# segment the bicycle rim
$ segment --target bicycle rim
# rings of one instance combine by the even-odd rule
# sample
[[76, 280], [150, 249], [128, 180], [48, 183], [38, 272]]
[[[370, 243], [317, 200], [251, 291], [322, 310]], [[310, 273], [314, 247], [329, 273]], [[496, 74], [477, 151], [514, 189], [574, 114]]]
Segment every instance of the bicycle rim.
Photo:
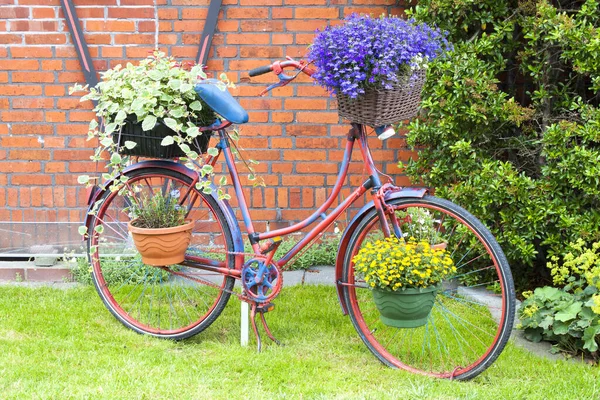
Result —
[[[131, 217], [127, 209], [129, 200], [116, 192], [107, 191], [101, 199], [99, 208], [90, 230], [91, 234], [89, 241], [93, 281], [98, 292], [106, 306], [121, 323], [137, 332], [170, 339], [183, 339], [198, 333], [208, 327], [218, 316], [226, 305], [234, 284], [234, 279], [223, 275], [181, 265], [152, 266], [143, 264], [126, 226]], [[212, 259], [230, 268], [234, 267], [233, 258], [226, 254], [233, 249], [230, 230], [223, 215], [214, 199], [191, 187], [191, 178], [169, 170], [153, 168], [129, 173], [127, 184], [139, 194], [149, 195], [159, 192], [179, 200], [185, 198], [181, 205], [189, 209], [188, 218], [195, 221], [190, 245], [186, 254]]]
[[503, 349], [510, 335], [515, 314], [514, 286], [507, 261], [499, 246], [491, 234], [478, 220], [463, 209], [448, 201], [427, 196], [423, 199], [397, 199], [389, 202], [399, 222], [399, 235], [427, 241], [430, 245], [445, 246], [457, 269], [456, 273], [443, 282], [435, 297], [434, 306], [425, 324], [415, 328], [395, 328], [383, 322], [375, 305], [369, 285], [355, 277], [352, 259], [364, 245], [383, 237], [379, 218], [374, 210], [366, 215], [351, 238], [345, 258], [343, 278], [347, 284], [344, 291], [352, 322], [367, 347], [386, 365], [403, 369], [416, 373], [443, 378], [471, 379], [491, 365]]

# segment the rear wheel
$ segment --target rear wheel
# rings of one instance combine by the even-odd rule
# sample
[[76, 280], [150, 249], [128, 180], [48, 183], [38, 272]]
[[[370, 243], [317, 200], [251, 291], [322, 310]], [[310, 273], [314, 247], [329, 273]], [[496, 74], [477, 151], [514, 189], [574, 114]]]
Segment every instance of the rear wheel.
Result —
[[[117, 192], [107, 190], [99, 200], [98, 210], [90, 228], [89, 247], [93, 281], [100, 296], [107, 307], [116, 318], [126, 326], [138, 332], [164, 338], [183, 339], [196, 334], [207, 328], [221, 313], [227, 302], [234, 285], [234, 278], [195, 267], [180, 265], [150, 266], [143, 263], [126, 225], [131, 220], [127, 210], [130, 200]], [[189, 176], [168, 169], [149, 168], [129, 172], [127, 184], [137, 193], [149, 195], [159, 192], [176, 199], [189, 210], [188, 218], [194, 221], [191, 243], [186, 252], [186, 258], [193, 256], [200, 257], [210, 263], [232, 269], [234, 265], [234, 257], [228, 254], [233, 248], [232, 234], [217, 201], [193, 187]]]
[[[448, 201], [425, 195], [424, 199], [395, 199], [386, 203], [393, 207], [398, 230], [396, 234], [406, 238], [413, 237], [418, 241], [425, 240], [431, 245], [445, 246], [457, 269], [456, 273], [443, 283], [436, 296], [433, 309], [425, 325], [417, 328], [397, 328], [386, 325], [381, 320], [368, 285], [356, 277], [352, 259], [362, 247], [383, 237], [380, 220], [375, 210], [366, 214], [351, 237], [345, 257], [343, 273], [344, 295], [352, 323], [369, 349], [386, 365], [441, 378], [471, 379], [491, 365], [504, 348], [512, 329], [515, 311], [515, 296], [512, 276], [506, 258], [493, 236], [476, 218], [460, 207]], [[386, 215], [388, 222], [392, 227], [390, 215]]]

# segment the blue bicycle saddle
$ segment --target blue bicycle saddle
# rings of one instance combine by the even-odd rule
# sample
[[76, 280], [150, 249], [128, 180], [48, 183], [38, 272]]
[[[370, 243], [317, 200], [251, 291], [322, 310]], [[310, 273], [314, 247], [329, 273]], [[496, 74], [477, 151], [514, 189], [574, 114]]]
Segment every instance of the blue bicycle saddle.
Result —
[[248, 122], [249, 117], [247, 112], [231, 95], [227, 90], [228, 89], [223, 90], [218, 87], [215, 80], [209, 79], [196, 84], [195, 90], [201, 99], [218, 114], [222, 116], [225, 119], [236, 124], [240, 124]]

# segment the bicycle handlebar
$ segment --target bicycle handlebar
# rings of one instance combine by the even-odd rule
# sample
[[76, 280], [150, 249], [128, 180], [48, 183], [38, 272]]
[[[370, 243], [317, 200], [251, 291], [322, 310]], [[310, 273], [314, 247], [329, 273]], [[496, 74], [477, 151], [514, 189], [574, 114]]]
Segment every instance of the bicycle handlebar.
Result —
[[272, 71], [272, 66], [270, 65], [265, 65], [267, 66], [263, 66], [255, 68], [249, 71], [249, 76], [252, 77], [265, 74], [266, 73], [268, 73]]
[[[301, 73], [311, 76], [315, 73], [314, 69], [309, 67], [309, 64], [303, 60], [297, 61], [287, 56], [285, 61], [277, 61], [269, 65], [258, 67], [253, 69], [248, 72], [249, 76], [252, 77], [265, 74], [272, 71], [279, 77], [279, 82], [270, 85], [264, 90], [260, 94], [261, 97], [274, 88], [284, 86], [294, 80]], [[285, 68], [293, 68], [297, 70], [296, 74], [289, 76], [284, 74], [283, 72]]]
[[277, 75], [281, 74], [284, 69], [289, 68], [294, 68], [304, 73], [309, 76], [313, 75], [316, 71], [314, 69], [309, 67], [310, 62], [309, 64], [303, 60], [297, 61], [291, 58], [292, 57], [287, 57], [287, 59], [283, 61], [277, 61], [271, 64], [255, 68], [249, 71], [249, 76], [252, 77], [265, 74], [272, 71]]

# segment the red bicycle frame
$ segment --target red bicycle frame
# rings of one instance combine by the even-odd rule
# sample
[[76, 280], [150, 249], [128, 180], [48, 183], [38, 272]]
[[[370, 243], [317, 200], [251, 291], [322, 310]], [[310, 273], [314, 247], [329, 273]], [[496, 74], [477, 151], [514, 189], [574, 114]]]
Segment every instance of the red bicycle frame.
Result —
[[[302, 221], [291, 226], [262, 233], [256, 233], [239, 177], [233, 154], [229, 144], [229, 138], [225, 130], [219, 130], [220, 143], [216, 147], [221, 151], [209, 163], [214, 164], [221, 153], [224, 155], [225, 160], [246, 228], [247, 234], [255, 254], [262, 253], [258, 242], [268, 239], [291, 234], [302, 230], [321, 218], [322, 220], [315, 226], [292, 248], [280, 259], [273, 262], [279, 267], [283, 266], [309, 243], [325, 230], [347, 209], [360, 197], [367, 191], [371, 190], [373, 201], [378, 210], [384, 212], [379, 191], [382, 186], [378, 172], [375, 166], [369, 149], [365, 127], [354, 123], [348, 134], [343, 158], [337, 178], [332, 190], [326, 201], [311, 215]], [[363, 158], [364, 165], [370, 176], [364, 183], [357, 188], [343, 201], [327, 215], [325, 212], [335, 200], [339, 194], [347, 175], [353, 149], [357, 141]], [[227, 269], [223, 262], [217, 262], [196, 257], [189, 257], [190, 261], [202, 264], [202, 268], [236, 277], [240, 277], [241, 263], [236, 263], [235, 270]], [[385, 226], [383, 229], [389, 234], [389, 227]]]
[[[230, 146], [229, 137], [224, 128], [231, 124], [226, 123], [216, 128], [219, 135], [219, 142], [217, 146], [219, 153], [214, 157], [209, 158], [208, 163], [215, 165], [220, 155], [224, 155], [226, 165], [230, 175], [246, 229], [253, 250], [256, 255], [261, 254], [260, 241], [287, 235], [303, 230], [321, 218], [322, 220], [315, 226], [279, 260], [272, 260], [280, 269], [320, 234], [326, 230], [336, 219], [367, 191], [371, 190], [373, 202], [378, 212], [383, 216], [384, 208], [382, 201], [382, 185], [368, 146], [367, 135], [365, 127], [359, 124], [353, 124], [347, 135], [347, 140], [341, 166], [331, 193], [323, 204], [311, 215], [302, 221], [286, 228], [260, 233], [256, 233], [238, 174]], [[346, 178], [355, 142], [359, 145], [365, 169], [369, 174], [369, 179], [353, 191], [350, 195], [328, 214], [325, 213], [338, 196]], [[310, 76], [315, 72], [305, 61], [297, 61], [289, 58], [285, 61], [277, 62], [270, 66], [261, 68], [263, 72], [271, 70], [278, 75], [280, 82], [269, 87], [266, 91], [279, 86], [283, 86], [294, 80], [301, 72]], [[187, 256], [189, 261], [204, 269], [239, 278], [244, 258], [236, 258], [235, 270], [228, 269], [224, 262], [192, 256]], [[381, 218], [383, 232], [389, 237], [390, 230], [385, 218]], [[298, 72], [293, 76], [283, 75], [284, 68], [295, 68]], [[271, 263], [276, 247], [266, 256]], [[387, 184], [383, 186], [387, 189], [391, 185]]]

